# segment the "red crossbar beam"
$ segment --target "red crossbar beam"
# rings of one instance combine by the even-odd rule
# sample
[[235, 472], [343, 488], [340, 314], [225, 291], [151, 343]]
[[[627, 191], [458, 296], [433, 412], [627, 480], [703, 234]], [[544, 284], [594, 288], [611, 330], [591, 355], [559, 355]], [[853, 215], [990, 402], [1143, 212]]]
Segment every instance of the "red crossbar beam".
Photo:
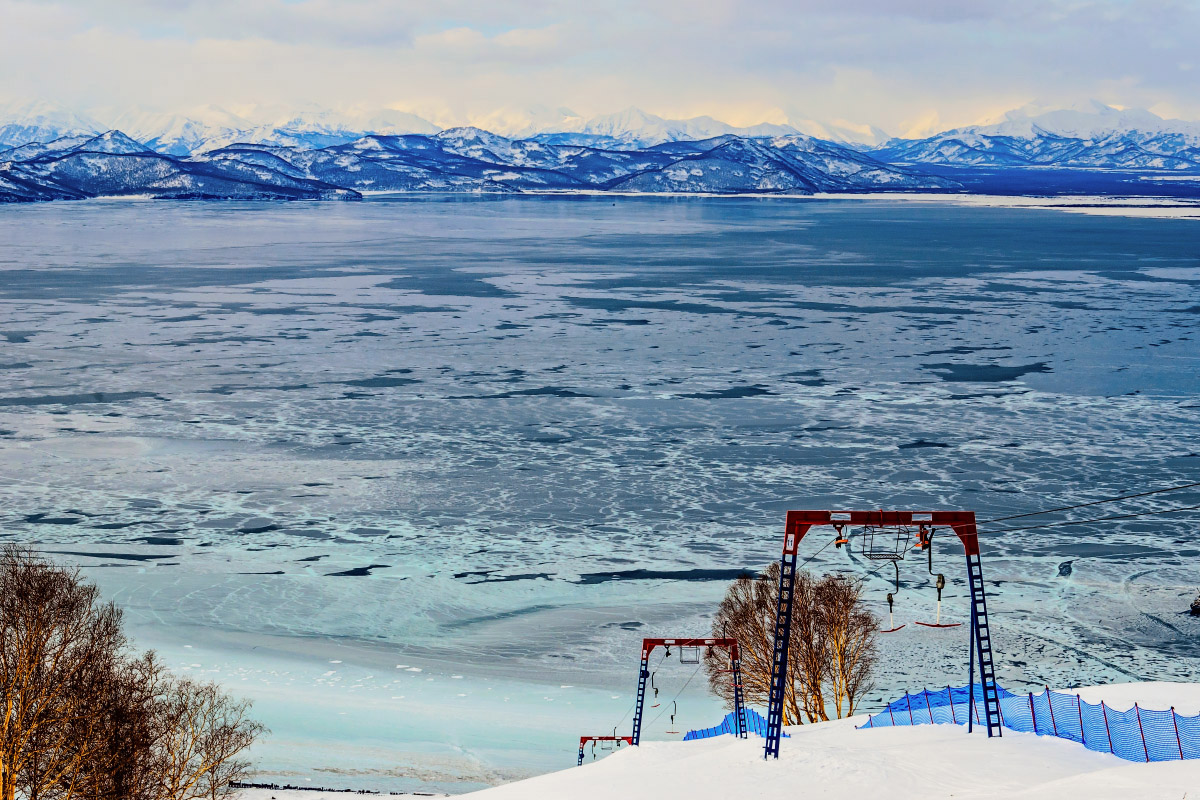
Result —
[[670, 646], [683, 647], [718, 647], [728, 649], [732, 659], [738, 659], [739, 655], [737, 639], [732, 638], [711, 637], [707, 638], [643, 638], [642, 655], [643, 660], [648, 659], [651, 652], [657, 647], [666, 647]]
[[580, 736], [580, 748], [590, 742], [615, 741], [622, 741], [628, 744], [632, 744], [632, 738], [629, 736]]
[[967, 555], [978, 555], [979, 547], [975, 516], [974, 511], [888, 511], [880, 510], [839, 512], [833, 511], [793, 510], [787, 512], [784, 554], [795, 554], [800, 542], [812, 526], [863, 526], [886, 527], [909, 526], [950, 527], [960, 537]]

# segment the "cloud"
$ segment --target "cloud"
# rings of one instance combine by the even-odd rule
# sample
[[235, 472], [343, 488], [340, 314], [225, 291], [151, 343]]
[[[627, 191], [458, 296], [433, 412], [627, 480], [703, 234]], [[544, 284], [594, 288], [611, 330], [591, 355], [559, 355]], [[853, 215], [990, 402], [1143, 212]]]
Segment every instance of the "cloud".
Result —
[[565, 25], [554, 25], [539, 29], [511, 29], [489, 36], [474, 28], [460, 27], [420, 36], [413, 43], [414, 56], [460, 63], [497, 62], [511, 64], [544, 64], [561, 60], [569, 56], [572, 48], [578, 45], [583, 36]]
[[1062, 105], [1093, 97], [1106, 102], [1171, 110], [1182, 117], [1200, 117], [1195, 46], [1200, 37], [1200, 3], [1177, 0], [761, 0], [753, 4], [728, 0], [597, 0], [584, 4], [537, 0], [412, 2], [397, 0], [0, 0], [0, 90], [13, 96], [44, 97], [81, 108], [130, 105], [175, 109], [198, 105], [369, 106], [435, 110], [441, 121], [482, 119], [499, 109], [568, 108], [587, 116], [636, 105], [663, 116], [708, 115], [745, 122], [791, 118], [873, 123], [893, 133], [938, 124], [953, 127], [1033, 100]]

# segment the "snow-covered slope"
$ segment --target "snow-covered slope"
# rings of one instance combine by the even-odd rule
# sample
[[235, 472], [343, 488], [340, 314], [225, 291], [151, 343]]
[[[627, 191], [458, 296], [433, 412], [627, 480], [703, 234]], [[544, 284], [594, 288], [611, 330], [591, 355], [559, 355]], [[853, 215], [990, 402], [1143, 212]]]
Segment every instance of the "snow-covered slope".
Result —
[[[968, 735], [963, 726], [943, 725], [857, 730], [865, 717], [789, 729], [778, 761], [763, 760], [761, 739], [739, 740], [729, 736], [690, 742], [652, 742], [622, 750], [590, 764], [472, 794], [482, 800], [532, 800], [687, 797], [691, 800], [724, 800], [730, 797], [816, 797], [839, 800], [885, 797], [891, 800], [930, 800], [936, 798], [1050, 798], [1054, 800], [1175, 800], [1200, 794], [1200, 761], [1141, 764], [1090, 751], [1070, 741], [1005, 730], [1002, 738], [989, 740], [981, 731]], [[1114, 708], [1175, 706], [1180, 713], [1200, 707], [1200, 684], [1129, 684], [1076, 690], [1095, 701], [1103, 699]]]
[[[661, 800], [665, 797], [711, 800], [748, 797], [810, 797], [837, 800], [884, 798], [891, 800], [1035, 800], [1177, 800], [1200, 797], [1200, 761], [1137, 763], [1093, 751], [1069, 740], [1005, 730], [1001, 738], [989, 740], [983, 732], [967, 733], [965, 727], [947, 724], [858, 730], [866, 715], [851, 719], [789, 728], [778, 761], [763, 760], [763, 740], [753, 736], [743, 741], [730, 736], [687, 742], [654, 741], [608, 753], [585, 751], [585, 765], [564, 764], [563, 770], [466, 795], [481, 800]], [[1200, 712], [1200, 684], [1168, 683], [1131, 683], [1068, 690], [1093, 703], [1103, 699], [1110, 709], [1122, 711], [1137, 703], [1143, 708], [1163, 709], [1173, 706], [1184, 716]], [[239, 800], [337, 800], [344, 792], [247, 788], [238, 793]]]

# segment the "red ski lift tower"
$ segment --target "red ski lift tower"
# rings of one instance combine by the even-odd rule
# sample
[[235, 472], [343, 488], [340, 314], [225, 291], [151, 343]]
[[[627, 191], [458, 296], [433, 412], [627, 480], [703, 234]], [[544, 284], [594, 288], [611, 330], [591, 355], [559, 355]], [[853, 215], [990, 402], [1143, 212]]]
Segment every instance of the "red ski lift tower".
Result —
[[874, 510], [841, 512], [823, 511], [787, 511], [774, 637], [772, 672], [764, 758], [778, 758], [780, 745], [798, 548], [801, 541], [813, 526], [832, 526], [838, 540], [847, 541], [842, 529], [848, 526], [861, 528], [869, 541], [875, 540], [879, 532], [896, 535], [879, 537], [896, 553], [896, 543], [916, 529], [921, 541], [926, 541], [936, 527], [948, 527], [956, 533], [964, 546], [971, 597], [971, 633], [969, 686], [973, 696], [975, 657], [979, 662], [980, 681], [989, 737], [1001, 735], [1001, 723], [985, 597], [975, 516], [973, 511], [939, 511], [927, 512]]
[[632, 744], [631, 738], [624, 736], [585, 736], [580, 736], [578, 755], [578, 761], [577, 766], [582, 766], [585, 755], [585, 746], [590, 742], [593, 747], [593, 755], [596, 743], [600, 743], [602, 749], [610, 750], [615, 747], [619, 748], [622, 743], [627, 744]]
[[[665, 647], [669, 653], [670, 647], [677, 647], [680, 651], [682, 663], [700, 663], [699, 648], [706, 648], [710, 651], [714, 648], [728, 649], [731, 665], [731, 677], [734, 690], [734, 713], [738, 738], [747, 738], [741, 675], [740, 654], [736, 638], [716, 638], [685, 638], [677, 639], [655, 638], [645, 638], [642, 645], [638, 687], [634, 711], [632, 734], [630, 740], [632, 745], [639, 745], [645, 703], [646, 685], [650, 676], [649, 661], [652, 651], [658, 647]], [[684, 659], [684, 650], [691, 650], [696, 653], [694, 661]]]

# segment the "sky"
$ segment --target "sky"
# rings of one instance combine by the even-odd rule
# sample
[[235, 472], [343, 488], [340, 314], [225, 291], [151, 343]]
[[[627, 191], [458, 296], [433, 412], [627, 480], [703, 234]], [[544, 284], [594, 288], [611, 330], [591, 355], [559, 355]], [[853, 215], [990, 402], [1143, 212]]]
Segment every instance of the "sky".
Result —
[[876, 125], [893, 134], [917, 135], [980, 121], [1029, 103], [1063, 107], [1095, 99], [1115, 106], [1145, 108], [1167, 118], [1200, 119], [1200, 0], [741, 0], [197, 0], [0, 0], [0, 100], [45, 99], [80, 110], [143, 108], [173, 112], [210, 104], [245, 113], [320, 107], [391, 108], [414, 112], [440, 125], [474, 123], [565, 109], [587, 117], [635, 107], [672, 119], [708, 115], [736, 125], [803, 120]]

